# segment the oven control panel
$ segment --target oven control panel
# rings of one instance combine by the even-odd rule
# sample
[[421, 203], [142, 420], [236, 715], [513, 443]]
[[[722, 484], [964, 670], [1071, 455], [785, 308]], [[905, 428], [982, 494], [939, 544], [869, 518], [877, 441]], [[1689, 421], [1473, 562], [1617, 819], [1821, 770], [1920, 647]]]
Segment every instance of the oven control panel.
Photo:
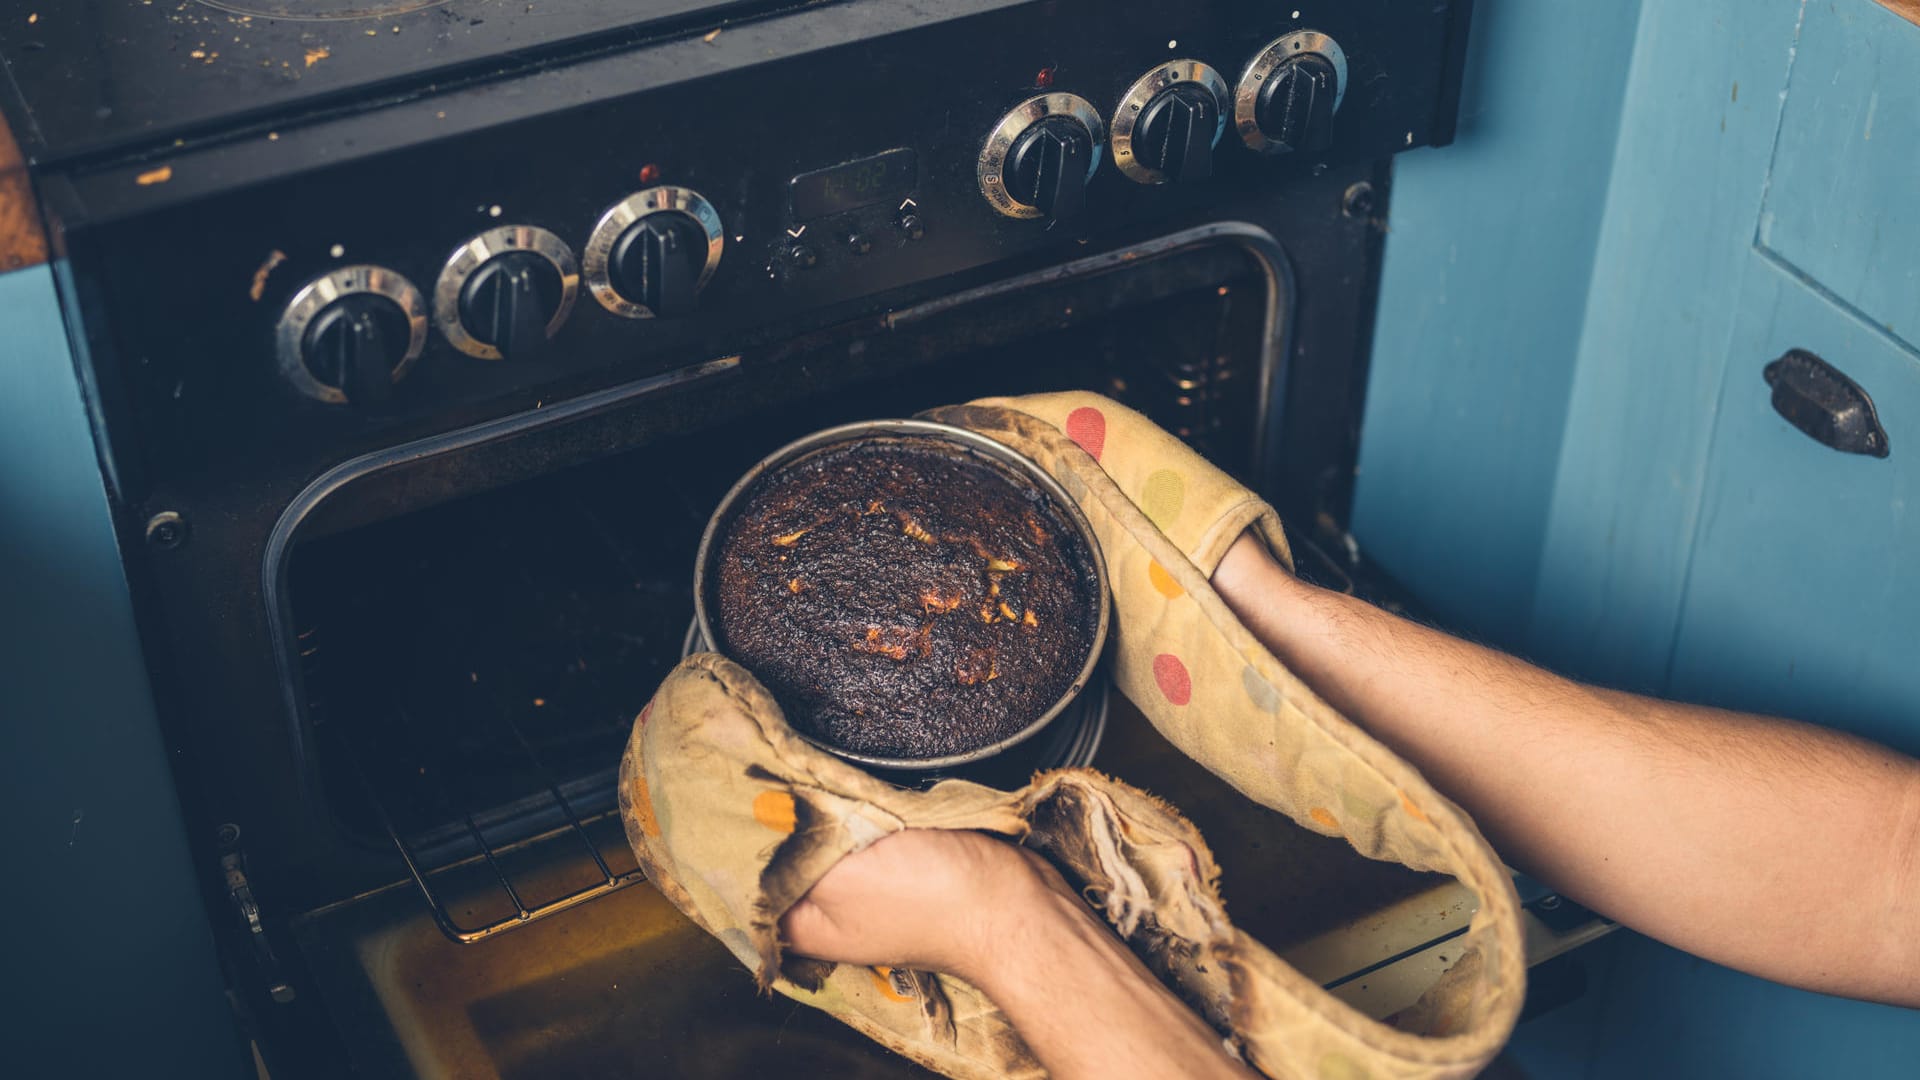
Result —
[[1170, 7], [1155, 0], [942, 0], [910, 10], [883, 0], [848, 0], [553, 63], [530, 74], [459, 82], [182, 146], [159, 184], [153, 159], [73, 174], [46, 201], [63, 222], [104, 392], [126, 415], [109, 426], [126, 485], [150, 474], [243, 466], [289, 455], [332, 460], [777, 342], [1006, 274], [1083, 256], [1096, 245], [1291, 198], [1297, 183], [1322, 171], [1452, 139], [1467, 1], [1206, 0]]

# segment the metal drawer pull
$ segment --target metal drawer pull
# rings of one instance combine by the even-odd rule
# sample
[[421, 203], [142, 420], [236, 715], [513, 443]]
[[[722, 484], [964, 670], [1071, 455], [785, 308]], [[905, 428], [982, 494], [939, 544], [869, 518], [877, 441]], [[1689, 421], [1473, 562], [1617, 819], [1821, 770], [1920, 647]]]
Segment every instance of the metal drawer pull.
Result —
[[1842, 452], [1886, 458], [1890, 452], [1888, 437], [1870, 397], [1858, 384], [1815, 354], [1795, 348], [1765, 367], [1763, 374], [1772, 391], [1772, 406], [1780, 415], [1814, 440]]

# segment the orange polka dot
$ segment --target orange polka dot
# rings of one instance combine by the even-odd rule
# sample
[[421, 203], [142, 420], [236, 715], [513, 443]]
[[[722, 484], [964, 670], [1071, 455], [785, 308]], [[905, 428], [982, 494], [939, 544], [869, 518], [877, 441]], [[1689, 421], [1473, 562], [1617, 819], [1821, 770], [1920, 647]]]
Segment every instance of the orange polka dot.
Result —
[[1104, 415], [1097, 409], [1090, 407], [1081, 407], [1072, 411], [1066, 419], [1065, 430], [1067, 435], [1097, 461], [1102, 455], [1106, 434], [1106, 423]]
[[769, 790], [760, 792], [753, 800], [752, 810], [755, 820], [765, 827], [784, 834], [789, 834], [794, 830], [796, 822], [796, 811], [793, 797], [789, 792]]
[[1184, 504], [1185, 480], [1181, 474], [1172, 470], [1162, 469], [1149, 474], [1143, 486], [1140, 502], [1141, 509], [1156, 526], [1164, 532], [1178, 519]]
[[1156, 683], [1167, 700], [1177, 706], [1184, 706], [1191, 700], [1192, 692], [1191, 679], [1187, 668], [1179, 658], [1171, 654], [1159, 654], [1153, 659], [1152, 668]]
[[888, 999], [897, 1002], [909, 1002], [915, 1000], [910, 996], [899, 993], [893, 985], [892, 978], [893, 969], [885, 966], [869, 967], [869, 973], [880, 992]]
[[1424, 824], [1431, 824], [1430, 820], [1427, 814], [1415, 804], [1405, 792], [1401, 790], [1398, 794], [1402, 808], [1409, 816]]
[[1323, 807], [1315, 807], [1310, 810], [1310, 817], [1315, 823], [1332, 830], [1339, 831], [1339, 822], [1329, 810]]
[[1184, 595], [1184, 590], [1157, 561], [1150, 561], [1148, 576], [1153, 587], [1167, 599], [1176, 599]]

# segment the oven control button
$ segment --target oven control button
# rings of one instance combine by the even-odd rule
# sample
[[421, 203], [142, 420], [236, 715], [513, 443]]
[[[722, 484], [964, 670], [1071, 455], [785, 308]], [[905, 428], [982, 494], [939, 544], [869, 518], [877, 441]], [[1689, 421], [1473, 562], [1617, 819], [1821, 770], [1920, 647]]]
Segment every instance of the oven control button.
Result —
[[1347, 80], [1347, 65], [1343, 50], [1330, 37], [1316, 31], [1299, 31], [1279, 38], [1255, 56], [1240, 79], [1235, 96], [1235, 126], [1250, 149], [1269, 154], [1321, 154], [1330, 147], [1333, 133], [1332, 120], [1342, 101]]
[[606, 310], [628, 318], [673, 317], [687, 313], [719, 263], [725, 239], [718, 213], [707, 199], [688, 188], [660, 186], [632, 194], [606, 210], [593, 230], [584, 253], [583, 270], [590, 291]]
[[981, 192], [999, 213], [1009, 217], [1067, 222], [1078, 218], [1085, 207], [1086, 185], [1097, 169], [1105, 136], [1104, 123], [1088, 101], [1074, 94], [1051, 93], [1029, 98], [1000, 119], [983, 145], [976, 168]]
[[1148, 184], [1207, 179], [1213, 173], [1213, 148], [1225, 130], [1225, 108], [1230, 93], [1223, 77], [1210, 66], [1195, 60], [1176, 60], [1159, 67], [1138, 79], [1122, 98], [1111, 123], [1111, 144], [1116, 165], [1129, 179]]
[[449, 342], [462, 352], [485, 359], [530, 357], [543, 349], [565, 321], [577, 296], [579, 272], [572, 250], [552, 232], [531, 226], [515, 225], [490, 230], [467, 241], [452, 253], [441, 272], [434, 293], [434, 316]]
[[424, 347], [428, 321], [425, 299], [405, 277], [380, 266], [358, 265], [340, 268], [310, 282], [296, 292], [276, 327], [278, 361], [282, 376], [298, 391], [321, 402], [376, 407], [391, 399], [394, 385], [404, 378]]

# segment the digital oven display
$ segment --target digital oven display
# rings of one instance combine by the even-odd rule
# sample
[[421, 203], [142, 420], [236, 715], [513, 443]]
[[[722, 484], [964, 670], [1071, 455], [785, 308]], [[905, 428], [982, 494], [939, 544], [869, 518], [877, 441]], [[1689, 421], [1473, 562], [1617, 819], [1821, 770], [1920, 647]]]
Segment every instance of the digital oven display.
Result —
[[889, 201], [902, 201], [911, 195], [917, 179], [917, 156], [911, 148], [898, 148], [879, 154], [796, 176], [789, 181], [793, 217], [799, 221], [807, 221]]

